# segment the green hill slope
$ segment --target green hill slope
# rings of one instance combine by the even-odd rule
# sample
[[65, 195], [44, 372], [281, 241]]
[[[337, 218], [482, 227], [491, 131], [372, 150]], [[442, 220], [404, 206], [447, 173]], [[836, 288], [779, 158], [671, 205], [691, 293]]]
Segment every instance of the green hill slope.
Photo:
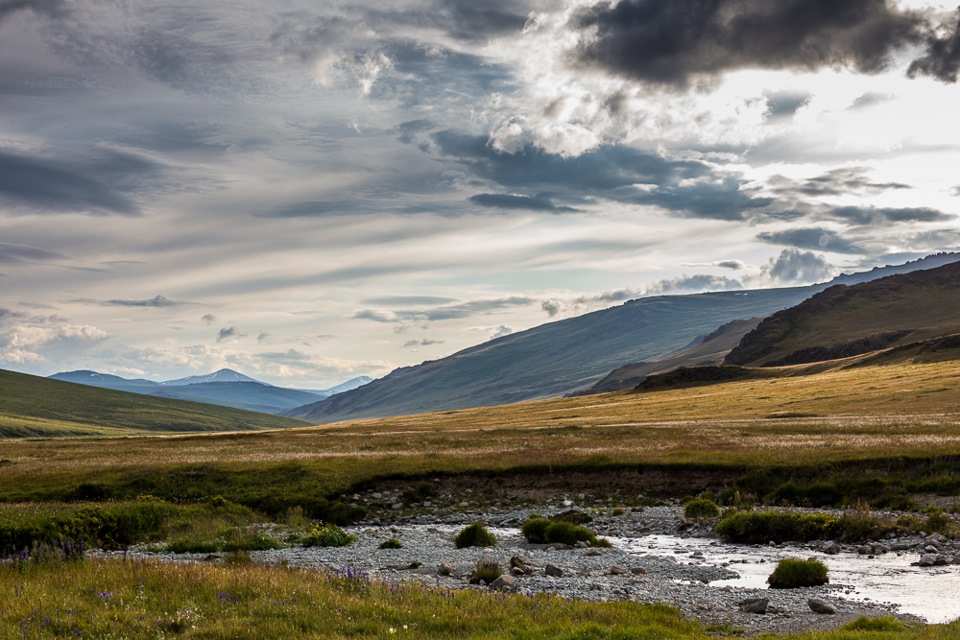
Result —
[[162, 434], [168, 433], [246, 431], [303, 426], [303, 421], [230, 408], [114, 391], [0, 370], [0, 437], [37, 437]]
[[939, 338], [960, 332], [960, 262], [941, 267], [888, 277], [852, 286], [839, 285], [831, 287], [796, 306], [773, 314], [748, 333], [725, 360], [727, 364], [761, 366], [789, 365], [837, 359]]
[[543, 325], [475, 346], [442, 359], [399, 370], [355, 390], [286, 413], [293, 416], [319, 422], [332, 422], [497, 405], [560, 396], [588, 388], [615, 368], [685, 348], [695, 337], [704, 335], [733, 320], [761, 316], [795, 304], [821, 290], [825, 284], [808, 287], [653, 297], [630, 301], [619, 306]]

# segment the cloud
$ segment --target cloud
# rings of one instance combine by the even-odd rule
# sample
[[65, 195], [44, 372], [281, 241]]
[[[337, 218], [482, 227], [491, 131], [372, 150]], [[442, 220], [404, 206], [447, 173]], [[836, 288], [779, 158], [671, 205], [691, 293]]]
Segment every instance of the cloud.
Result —
[[257, 339], [258, 343], [262, 344], [267, 341], [267, 340], [270, 336], [270, 334], [265, 332], [260, 332], [257, 337]]
[[191, 303], [170, 300], [159, 294], [153, 298], [142, 300], [128, 300], [118, 299], [105, 301], [103, 304], [113, 306], [136, 307], [162, 308], [180, 306]]
[[30, 10], [36, 14], [54, 18], [62, 17], [68, 14], [68, 6], [66, 0], [6, 0], [0, 3], [0, 24], [13, 14], [19, 11]]
[[353, 319], [370, 320], [375, 322], [384, 323], [392, 323], [397, 321], [400, 319], [398, 315], [392, 312], [388, 312], [370, 309], [356, 311], [351, 317]]
[[201, 319], [207, 326], [212, 325], [216, 321], [216, 317], [212, 314], [208, 313], [202, 316]]
[[711, 268], [719, 268], [733, 270], [740, 270], [745, 269], [747, 265], [739, 260], [732, 259], [713, 262], [700, 263], [696, 262], [682, 264], [683, 267], [700, 268], [708, 267]]
[[369, 298], [361, 301], [368, 304], [387, 306], [428, 305], [439, 305], [457, 302], [455, 298], [432, 296], [403, 296], [390, 296], [373, 298]]
[[549, 153], [525, 140], [506, 146], [487, 136], [470, 135], [447, 130], [432, 133], [430, 137], [439, 153], [453, 158], [476, 174], [503, 186], [554, 191], [561, 187], [568, 189], [608, 193], [615, 199], [618, 190], [625, 190], [627, 194], [633, 194], [635, 184], [676, 184], [683, 180], [711, 175], [712, 169], [705, 163], [689, 160], [668, 160], [659, 156], [626, 146], [607, 145], [576, 156], [567, 157]]
[[[777, 69], [810, 70], [845, 67], [872, 74], [886, 69], [894, 53], [924, 41], [927, 21], [919, 12], [903, 11], [877, 0], [783, 0], [776, 2], [756, 2], [752, 0], [624, 0], [601, 4], [582, 11], [573, 22], [584, 34], [575, 55], [580, 63], [653, 84], [685, 88], [727, 72], [742, 69]], [[950, 44], [945, 44], [946, 51], [929, 52], [930, 64], [920, 62], [914, 72], [949, 76]]]
[[854, 254], [863, 254], [868, 253], [855, 242], [844, 238], [835, 231], [822, 228], [796, 228], [780, 231], [764, 232], [757, 234], [756, 239], [770, 244], [785, 245], [798, 249], [812, 249], [837, 253]]
[[108, 333], [92, 325], [77, 324], [58, 317], [32, 318], [8, 327], [0, 333], [0, 364], [24, 365], [48, 362], [62, 362], [101, 343], [110, 337]]
[[360, 360], [356, 361], [330, 357], [291, 348], [285, 351], [254, 354], [245, 359], [245, 364], [251, 369], [284, 380], [302, 380], [306, 378], [314, 379], [319, 376], [330, 379], [332, 384], [337, 384], [345, 379], [362, 375], [382, 375], [395, 368], [389, 363], [377, 360]]
[[809, 93], [779, 92], [765, 94], [767, 102], [768, 115], [772, 118], [780, 118], [792, 116], [796, 113], [799, 108], [808, 103], [813, 96]]
[[221, 328], [218, 333], [218, 336], [216, 342], [219, 343], [230, 340], [236, 338], [244, 337], [245, 335], [238, 332], [235, 326], [231, 326], [227, 328]]
[[890, 190], [900, 190], [911, 189], [911, 185], [895, 182], [879, 182], [871, 181], [867, 176], [870, 170], [865, 167], [847, 167], [833, 170], [806, 180], [801, 183], [778, 175], [773, 177], [769, 182], [769, 188], [775, 193], [782, 195], [809, 196], [836, 196], [848, 194], [869, 195], [875, 195]]
[[563, 306], [561, 301], [554, 300], [541, 301], [541, 307], [550, 317], [554, 317], [560, 313]]
[[744, 221], [759, 218], [788, 219], [798, 217], [803, 214], [794, 209], [770, 209], [775, 203], [774, 198], [754, 196], [749, 190], [744, 190], [741, 181], [733, 175], [718, 179], [711, 179], [676, 185], [658, 186], [645, 193], [641, 193], [627, 199], [636, 204], [653, 205], [679, 215], [687, 217], [733, 221]]
[[142, 192], [144, 185], [160, 178], [163, 172], [162, 167], [154, 162], [135, 154], [112, 150], [99, 150], [83, 158], [71, 156], [69, 160], [0, 150], [0, 201], [12, 206], [21, 207], [33, 212], [76, 212], [98, 214], [139, 215], [140, 207], [130, 195], [135, 192]]
[[951, 189], [951, 193], [953, 196], [960, 197], [960, 185], [956, 186], [955, 186]]
[[783, 284], [801, 284], [827, 281], [835, 275], [837, 270], [826, 261], [824, 257], [809, 251], [801, 251], [795, 248], [790, 248], [782, 251], [776, 259], [771, 258], [768, 264], [764, 266], [762, 273], [774, 281]]
[[864, 225], [906, 222], [941, 222], [954, 220], [956, 217], [931, 208], [892, 208], [847, 206], [833, 208], [827, 213], [828, 217], [850, 224]]
[[743, 288], [743, 284], [738, 280], [725, 277], [706, 274], [698, 274], [691, 276], [683, 276], [671, 279], [665, 279], [651, 285], [645, 290], [645, 295], [672, 295], [696, 293], [712, 291], [722, 291], [739, 290]]
[[67, 260], [68, 258], [61, 254], [33, 247], [23, 246], [10, 244], [0, 243], [0, 263], [30, 263]]
[[577, 212], [581, 210], [567, 206], [557, 205], [545, 193], [534, 196], [522, 196], [507, 194], [477, 194], [469, 198], [470, 202], [485, 207], [504, 209], [516, 209], [536, 211], [563, 212]]
[[428, 346], [440, 344], [444, 344], [444, 340], [422, 339], [420, 340], [412, 340], [408, 341], [402, 345], [402, 348], [408, 348]]
[[527, 306], [538, 303], [535, 299], [522, 296], [513, 296], [505, 298], [478, 300], [424, 309], [389, 311], [370, 309], [356, 311], [351, 317], [355, 319], [363, 319], [383, 323], [411, 322], [418, 323], [460, 319], [497, 312], [508, 308]]
[[490, 337], [490, 340], [493, 340], [510, 335], [515, 331], [510, 327], [505, 325], [500, 325]]
[[361, 198], [349, 199], [325, 201], [306, 201], [284, 205], [269, 212], [254, 214], [258, 217], [271, 218], [296, 218], [338, 216], [360, 213], [374, 209], [365, 203]]
[[960, 10], [958, 10], [956, 20], [946, 20], [928, 36], [926, 54], [912, 62], [908, 70], [908, 75], [912, 77], [918, 75], [927, 75], [947, 83], [956, 83], [960, 69]]
[[[757, 189], [745, 189], [737, 175], [719, 173], [707, 163], [696, 160], [671, 160], [627, 146], [605, 145], [577, 156], [568, 157], [549, 153], [524, 140], [515, 148], [498, 148], [495, 140], [446, 130], [433, 133], [431, 138], [441, 154], [454, 157], [476, 174], [507, 188], [524, 187], [547, 190], [554, 197], [561, 194], [573, 200], [590, 196], [624, 203], [655, 206], [680, 216], [737, 221], [761, 218], [783, 219], [803, 215], [795, 211], [778, 209], [773, 198], [758, 195]], [[543, 196], [530, 197], [499, 194], [481, 194], [470, 199], [477, 204], [504, 208], [548, 210], [553, 203]]]
[[734, 270], [739, 270], [745, 268], [745, 264], [739, 260], [726, 260], [718, 262], [714, 265], [720, 268], [724, 268]]

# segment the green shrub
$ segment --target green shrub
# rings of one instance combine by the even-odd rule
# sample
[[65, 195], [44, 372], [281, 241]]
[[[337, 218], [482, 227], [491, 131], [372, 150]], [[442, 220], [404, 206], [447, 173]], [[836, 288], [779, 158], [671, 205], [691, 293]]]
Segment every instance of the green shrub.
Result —
[[316, 527], [302, 539], [303, 546], [308, 547], [316, 546], [323, 547], [341, 547], [351, 545], [356, 539], [354, 536], [350, 535], [334, 524], [328, 524], [320, 528]]
[[546, 518], [538, 517], [531, 517], [522, 524], [521, 529], [521, 533], [529, 543], [538, 544], [543, 544], [547, 542], [546, 535], [546, 529], [551, 525], [552, 521]]
[[403, 543], [398, 539], [394, 537], [387, 539], [380, 543], [379, 549], [399, 549], [403, 548]]
[[923, 526], [925, 531], [932, 532], [946, 533], [952, 522], [950, 518], [939, 507], [930, 507], [925, 510], [928, 514]]
[[221, 550], [222, 543], [216, 541], [204, 540], [197, 540], [185, 538], [178, 538], [165, 545], [164, 550], [169, 553], [214, 553]]
[[869, 618], [862, 616], [842, 627], [842, 630], [855, 631], [894, 632], [899, 632], [903, 631], [907, 628], [904, 623], [891, 616], [887, 616], [876, 618]]
[[459, 532], [454, 539], [455, 546], [459, 549], [471, 547], [491, 547], [496, 545], [496, 539], [494, 535], [489, 532], [482, 521], [476, 521]]
[[596, 537], [595, 533], [588, 528], [565, 521], [554, 521], [543, 518], [535, 517], [527, 520], [521, 527], [521, 532], [527, 541], [534, 544], [551, 544], [558, 543], [572, 546], [581, 541], [597, 547], [609, 547], [610, 543], [604, 539]]
[[752, 543], [795, 541], [806, 541], [822, 539], [847, 540], [860, 540], [867, 537], [875, 537], [893, 529], [878, 519], [861, 512], [837, 516], [821, 513], [807, 513], [803, 514], [777, 511], [736, 511], [725, 514], [715, 530], [717, 534], [735, 542]]
[[708, 498], [695, 498], [686, 503], [684, 507], [684, 518], [691, 519], [695, 519], [716, 518], [720, 516], [720, 510], [717, 504], [712, 500]]
[[573, 545], [581, 541], [591, 543], [596, 539], [595, 534], [590, 530], [585, 527], [565, 521], [554, 521], [546, 529], [545, 536], [548, 543], [560, 543], [569, 545]]
[[489, 584], [491, 583], [503, 574], [501, 567], [495, 560], [484, 555], [478, 562], [469, 580], [471, 583], [475, 584], [482, 580], [484, 583]]
[[805, 587], [822, 585], [828, 582], [828, 569], [821, 561], [814, 559], [785, 558], [780, 561], [772, 574], [768, 577], [767, 581], [771, 587], [776, 589]]

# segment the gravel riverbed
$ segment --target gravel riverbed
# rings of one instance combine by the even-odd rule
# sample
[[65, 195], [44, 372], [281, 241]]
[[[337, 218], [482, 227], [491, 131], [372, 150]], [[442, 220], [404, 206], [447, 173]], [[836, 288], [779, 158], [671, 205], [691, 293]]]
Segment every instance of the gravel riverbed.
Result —
[[[521, 558], [529, 572], [514, 576], [515, 589], [523, 593], [548, 592], [564, 597], [595, 601], [624, 600], [647, 603], [662, 602], [676, 606], [687, 616], [707, 624], [722, 624], [742, 628], [748, 634], [835, 628], [861, 616], [893, 615], [913, 622], [921, 619], [898, 611], [898, 607], [890, 603], [851, 599], [854, 586], [833, 583], [819, 587], [779, 590], [716, 584], [739, 577], [738, 563], [767, 562], [758, 551], [754, 559], [715, 562], [709, 548], [704, 552], [705, 539], [719, 550], [732, 547], [710, 539], [709, 526], [684, 523], [677, 506], [659, 506], [612, 516], [599, 516], [589, 526], [612, 542], [613, 549], [561, 548], [526, 543], [517, 530], [530, 510], [498, 509], [462, 513], [397, 515], [346, 529], [358, 538], [354, 544], [342, 548], [294, 547], [250, 553], [253, 561], [334, 571], [349, 567], [367, 572], [372, 579], [398, 583], [410, 581], [449, 588], [489, 589], [487, 585], [469, 585], [468, 578], [483, 554], [497, 561], [509, 574], [511, 558]], [[456, 549], [452, 540], [461, 527], [476, 520], [483, 520], [497, 537], [497, 547]], [[150, 553], [134, 547], [126, 555], [187, 562], [216, 561], [216, 555]], [[817, 556], [826, 561], [823, 541], [805, 545], [779, 546], [796, 557]], [[902, 548], [900, 553], [918, 556], [932, 541], [919, 537], [911, 540], [889, 540], [889, 545]], [[674, 549], [642, 552], [643, 542], [653, 536], [678, 536]], [[740, 602], [758, 598], [769, 599], [765, 614], [742, 612]], [[836, 608], [836, 614], [813, 613], [808, 602], [811, 598], [821, 599]], [[402, 549], [378, 549], [381, 542], [394, 536], [404, 544]], [[864, 550], [850, 545], [832, 548], [833, 554], [863, 554]], [[538, 510], [546, 516], [570, 506], [560, 504]], [[954, 541], [941, 541], [940, 548], [949, 553]], [[683, 540], [696, 541], [692, 551], [684, 547]], [[946, 569], [955, 574], [960, 567], [951, 566]]]

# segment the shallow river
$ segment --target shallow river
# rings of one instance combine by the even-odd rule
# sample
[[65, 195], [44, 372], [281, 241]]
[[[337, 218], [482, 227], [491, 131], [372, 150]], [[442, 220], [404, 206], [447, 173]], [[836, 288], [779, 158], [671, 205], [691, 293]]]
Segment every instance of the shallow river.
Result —
[[910, 566], [920, 557], [916, 552], [890, 553], [874, 557], [845, 553], [832, 556], [810, 550], [748, 545], [721, 544], [714, 540], [659, 535], [637, 538], [608, 538], [617, 548], [637, 556], [649, 555], [674, 557], [678, 562], [726, 567], [740, 574], [739, 578], [714, 581], [709, 585], [718, 588], [727, 585], [748, 588], [764, 588], [768, 577], [780, 559], [788, 557], [815, 557], [827, 565], [831, 585], [842, 587], [835, 595], [848, 598], [900, 605], [900, 612], [921, 616], [931, 623], [943, 623], [960, 617], [960, 565], [937, 567]]

